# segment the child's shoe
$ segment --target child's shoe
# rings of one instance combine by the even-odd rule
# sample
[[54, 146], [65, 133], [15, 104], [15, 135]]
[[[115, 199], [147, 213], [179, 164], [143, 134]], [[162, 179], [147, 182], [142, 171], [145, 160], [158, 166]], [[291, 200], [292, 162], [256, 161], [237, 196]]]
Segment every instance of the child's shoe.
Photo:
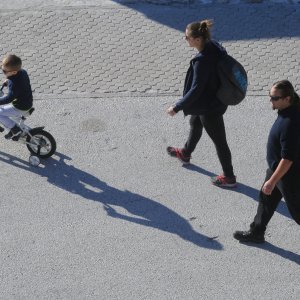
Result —
[[189, 164], [190, 162], [191, 156], [189, 156], [185, 154], [183, 149], [179, 148], [175, 148], [175, 147], [168, 146], [167, 148], [167, 152], [170, 156], [178, 158], [183, 164]]
[[227, 187], [231, 188], [236, 187], [237, 183], [236, 182], [236, 176], [228, 177], [227, 177], [223, 175], [221, 175], [217, 176], [211, 177], [211, 180], [212, 184], [213, 184], [220, 187]]
[[17, 141], [19, 137], [19, 136], [22, 132], [22, 131], [18, 125], [16, 125], [5, 135], [5, 139], [14, 139], [12, 140]]

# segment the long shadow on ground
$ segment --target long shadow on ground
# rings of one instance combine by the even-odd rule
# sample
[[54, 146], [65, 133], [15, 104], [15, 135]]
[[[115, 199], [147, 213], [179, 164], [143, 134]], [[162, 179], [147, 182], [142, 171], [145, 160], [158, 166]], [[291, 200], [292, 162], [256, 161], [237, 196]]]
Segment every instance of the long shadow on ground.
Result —
[[253, 247], [261, 249], [278, 255], [285, 259], [287, 259], [299, 265], [300, 265], [300, 255], [287, 250], [283, 249], [268, 242], [266, 242], [262, 244], [256, 244], [250, 243], [244, 244], [250, 247]]
[[[138, 194], [125, 190], [120, 190], [109, 185], [92, 175], [73, 166], [66, 163], [70, 158], [60, 153], [56, 153], [58, 159], [50, 158], [45, 161], [43, 166], [35, 168], [31, 166], [25, 161], [0, 151], [0, 161], [47, 178], [47, 181], [55, 186], [72, 193], [77, 194], [84, 198], [102, 203], [108, 215], [112, 217], [121, 219], [141, 225], [146, 226], [177, 235], [183, 239], [200, 247], [215, 250], [222, 250], [224, 246], [212, 237], [209, 237], [195, 231], [188, 221], [172, 210], [158, 202]], [[123, 207], [129, 214], [122, 214], [116, 211], [115, 207]]]
[[[236, 188], [229, 189], [233, 192], [248, 196], [249, 197], [256, 201], [258, 201], [259, 197], [259, 190], [251, 187], [242, 183], [238, 182], [238, 184]], [[193, 164], [189, 164], [191, 165], [184, 166], [185, 169], [200, 173], [201, 174], [211, 177], [211, 176], [215, 176], [218, 174], [213, 173]], [[291, 219], [292, 218], [287, 208], [287, 207], [283, 201], [281, 201], [277, 208], [276, 212], [286, 217]]]
[[[278, 255], [285, 259], [287, 259], [300, 265], [300, 255], [287, 250], [283, 249], [268, 242], [263, 243], [265, 244], [254, 244], [250, 243], [245, 245], [258, 248]], [[257, 201], [258, 201], [259, 190], [253, 188], [249, 186], [245, 185], [241, 183], [238, 183], [238, 187], [230, 190], [234, 192], [240, 193], [249, 197]], [[197, 172], [204, 175], [209, 176], [214, 176], [217, 175], [200, 167], [192, 164], [183, 167], [186, 169]], [[276, 211], [285, 217], [292, 218], [285, 204], [281, 201]]]

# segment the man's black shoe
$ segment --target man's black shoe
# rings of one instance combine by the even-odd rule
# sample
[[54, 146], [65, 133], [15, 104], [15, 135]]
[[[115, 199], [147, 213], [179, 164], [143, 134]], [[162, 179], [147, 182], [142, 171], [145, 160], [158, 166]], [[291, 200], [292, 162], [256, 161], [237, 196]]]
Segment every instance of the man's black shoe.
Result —
[[17, 139], [18, 141], [19, 136], [22, 132], [22, 131], [19, 126], [15, 125], [5, 136], [5, 139], [12, 139], [16, 141]]
[[233, 235], [233, 237], [241, 242], [246, 242], [259, 243], [263, 243], [265, 242], [264, 233], [255, 233], [249, 230], [250, 231], [236, 231]]
[[0, 127], [0, 132], [4, 132], [5, 129], [1, 126]]

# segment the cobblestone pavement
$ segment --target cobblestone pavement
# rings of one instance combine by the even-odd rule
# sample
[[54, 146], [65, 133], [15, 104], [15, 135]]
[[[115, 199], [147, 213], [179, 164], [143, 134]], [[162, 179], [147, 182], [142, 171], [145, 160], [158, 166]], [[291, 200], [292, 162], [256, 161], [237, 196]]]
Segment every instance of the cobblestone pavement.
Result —
[[290, 4], [296, 4], [300, 3], [300, 0], [116, 0], [116, 2], [121, 3], [146, 3], [163, 5], [178, 4], [192, 4], [196, 3], [205, 4], [250, 4], [269, 3]]
[[123, 3], [135, 3], [142, 2], [154, 4], [178, 4], [176, 3], [185, 4], [191, 4], [195, 3], [206, 4], [237, 4], [244, 3], [248, 4], [269, 3], [277, 3], [292, 4], [296, 4], [300, 3], [300, 0], [119, 0], [116, 2]]
[[232, 5], [216, 4], [212, 5], [166, 6], [143, 4], [128, 4], [128, 0], [120, 4], [104, 1], [104, 5], [93, 6], [83, 5], [68, 7], [51, 6], [42, 8], [38, 6], [25, 9], [4, 9], [0, 12], [1, 26], [1, 37], [0, 50], [1, 56], [10, 52], [16, 53], [23, 58], [24, 66], [31, 74], [33, 90], [37, 94], [99, 94], [108, 93], [177, 94], [181, 93], [184, 77], [190, 58], [196, 53], [187, 47], [183, 32], [187, 23], [204, 18], [213, 18], [215, 22], [215, 37], [223, 42], [229, 53], [242, 62], [248, 71], [250, 83], [249, 93], [264, 93], [271, 83], [281, 78], [289, 78], [296, 86], [300, 82], [298, 65], [300, 42], [300, 5], [266, 4], [248, 4]]

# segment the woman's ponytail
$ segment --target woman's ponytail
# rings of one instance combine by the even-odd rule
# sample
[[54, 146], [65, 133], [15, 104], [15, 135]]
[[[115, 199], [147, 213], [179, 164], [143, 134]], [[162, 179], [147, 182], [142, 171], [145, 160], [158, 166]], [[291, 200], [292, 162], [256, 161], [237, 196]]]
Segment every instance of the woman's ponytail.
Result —
[[194, 38], [197, 38], [202, 37], [205, 41], [211, 39], [211, 34], [210, 30], [213, 25], [213, 21], [211, 20], [206, 19], [198, 22], [194, 22], [188, 25], [187, 28], [190, 32], [190, 36]]

